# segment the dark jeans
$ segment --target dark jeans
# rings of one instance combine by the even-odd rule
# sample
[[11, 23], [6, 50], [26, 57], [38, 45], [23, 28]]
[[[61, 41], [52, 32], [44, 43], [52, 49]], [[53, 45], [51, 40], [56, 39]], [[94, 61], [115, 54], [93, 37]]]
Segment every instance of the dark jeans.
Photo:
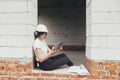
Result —
[[68, 66], [72, 66], [73, 64], [71, 60], [64, 54], [58, 54], [60, 55], [56, 55], [54, 56], [49, 58], [41, 63], [39, 63], [40, 69], [45, 70], [53, 70], [59, 68], [59, 67], [64, 65], [67, 64]]

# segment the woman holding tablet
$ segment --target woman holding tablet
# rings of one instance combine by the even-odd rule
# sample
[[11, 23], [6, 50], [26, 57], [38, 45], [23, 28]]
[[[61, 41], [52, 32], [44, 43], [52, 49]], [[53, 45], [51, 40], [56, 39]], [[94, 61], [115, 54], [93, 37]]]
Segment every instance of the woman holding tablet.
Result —
[[[53, 54], [56, 54], [55, 46], [52, 47], [52, 49], [49, 48], [44, 40], [46, 39], [48, 31], [46, 26], [41, 24], [37, 26], [35, 33], [36, 33], [35, 36], [35, 40], [33, 46], [33, 50], [35, 54], [36, 58], [36, 59], [39, 63], [39, 68], [43, 70], [53, 70], [59, 68], [59, 67], [64, 65], [67, 64], [68, 66], [72, 66], [73, 64], [71, 60], [64, 54], [62, 54], [64, 53], [53, 56]], [[60, 49], [62, 50], [62, 46]]]

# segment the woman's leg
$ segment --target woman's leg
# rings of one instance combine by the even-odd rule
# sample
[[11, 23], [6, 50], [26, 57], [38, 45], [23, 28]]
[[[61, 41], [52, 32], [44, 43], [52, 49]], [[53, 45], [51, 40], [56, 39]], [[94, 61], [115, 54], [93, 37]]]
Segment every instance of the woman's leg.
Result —
[[68, 63], [65, 63], [69, 66], [72, 66], [73, 64], [73, 62], [63, 53], [52, 57], [51, 58], [52, 60], [56, 60], [63, 57], [66, 57], [68, 61]]
[[59, 68], [61, 66], [65, 65], [66, 64], [70, 66], [74, 65], [73, 64], [68, 57], [64, 54], [60, 54], [55, 56], [54, 56], [43, 62], [42, 65], [40, 64], [42, 69], [45, 70], [53, 70]]

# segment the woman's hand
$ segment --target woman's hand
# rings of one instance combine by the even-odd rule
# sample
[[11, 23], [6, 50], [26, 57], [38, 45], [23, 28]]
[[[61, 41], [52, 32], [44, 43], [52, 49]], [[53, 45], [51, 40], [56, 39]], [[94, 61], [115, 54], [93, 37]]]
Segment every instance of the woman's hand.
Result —
[[49, 50], [49, 53], [53, 54], [52, 55], [56, 53], [56, 51], [54, 50]]
[[[57, 46], [52, 46], [52, 50], [55, 50], [55, 47]], [[63, 44], [60, 48], [60, 50], [63, 50]], [[56, 52], [57, 52], [57, 51], [56, 50]]]
[[[53, 45], [55, 46], [52, 46], [52, 49], [48, 51], [52, 54], [56, 54], [54, 53], [58, 52], [60, 51], [56, 51], [55, 48], [57, 46]], [[63, 50], [63, 46], [59, 49], [62, 50]]]
[[54, 54], [56, 53], [55, 46], [52, 46], [52, 49], [49, 50], [49, 53]]
[[63, 50], [63, 46], [59, 49], [62, 50]]
[[55, 52], [55, 47], [57, 46], [53, 45], [52, 47], [52, 51], [53, 49]]

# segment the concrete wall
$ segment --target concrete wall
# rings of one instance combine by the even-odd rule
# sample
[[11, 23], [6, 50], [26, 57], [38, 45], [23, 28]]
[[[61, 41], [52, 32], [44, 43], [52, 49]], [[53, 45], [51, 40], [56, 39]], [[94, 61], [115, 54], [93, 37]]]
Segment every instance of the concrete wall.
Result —
[[[120, 44], [120, 31], [119, 33], [120, 27], [120, 7], [119, 5], [120, 1], [118, 0], [87, 0], [87, 5], [86, 3], [87, 10], [86, 17], [87, 15], [86, 22], [87, 22], [86, 27], [87, 44], [86, 51], [86, 56], [91, 59], [102, 60], [119, 60]], [[37, 24], [37, 0], [0, 0], [0, 57], [16, 57], [14, 58], [21, 57], [32, 57], [32, 49], [31, 49], [33, 42], [33, 33], [34, 29]], [[80, 18], [78, 18], [82, 16], [78, 16], [80, 10], [78, 9], [73, 9], [61, 10], [53, 10], [54, 11], [53, 13], [51, 9], [42, 10], [41, 8], [41, 14], [39, 23], [43, 23], [44, 21], [45, 25], [47, 25], [49, 30], [51, 31], [49, 36], [50, 40], [46, 41], [50, 44], [51, 44], [55, 43], [60, 40], [61, 40], [72, 45], [75, 44], [84, 44], [83, 39], [82, 41], [79, 37], [84, 35], [77, 35], [73, 38], [73, 34], [82, 34], [83, 28], [85, 27], [77, 27], [79, 26], [83, 26], [80, 24], [84, 23]], [[65, 14], [67, 12], [69, 12], [69, 16]], [[53, 38], [57, 36], [57, 40]], [[47, 14], [48, 11], [52, 13]], [[60, 33], [54, 32], [52, 31], [57, 31]], [[71, 12], [70, 14], [71, 10], [73, 10], [72, 13]], [[69, 17], [72, 15], [74, 17]], [[62, 19], [64, 17], [67, 19]], [[65, 13], [63, 14], [62, 14], [64, 11]], [[81, 12], [80, 15], [82, 15]], [[52, 37], [50, 36], [55, 36], [53, 37]], [[72, 22], [72, 27], [71, 25]]]
[[32, 49], [31, 47], [33, 43], [33, 33], [34, 29], [37, 24], [37, 0], [0, 0], [0, 57], [16, 57], [14, 58], [21, 57], [32, 57]]
[[85, 34], [85, 9], [83, 8], [39, 8], [39, 23], [45, 24], [48, 28], [49, 32], [48, 37], [46, 40], [47, 43], [51, 45], [52, 45], [60, 41], [63, 41], [64, 43], [64, 45], [77, 45], [84, 46], [85, 44], [86, 39]]
[[120, 57], [120, 30], [119, 32], [120, 28], [120, 4], [119, 6], [120, 0], [87, 0], [87, 5], [86, 3], [87, 9], [87, 14], [86, 12], [87, 18], [87, 45], [86, 56], [91, 59], [102, 60], [120, 60], [119, 55]]

